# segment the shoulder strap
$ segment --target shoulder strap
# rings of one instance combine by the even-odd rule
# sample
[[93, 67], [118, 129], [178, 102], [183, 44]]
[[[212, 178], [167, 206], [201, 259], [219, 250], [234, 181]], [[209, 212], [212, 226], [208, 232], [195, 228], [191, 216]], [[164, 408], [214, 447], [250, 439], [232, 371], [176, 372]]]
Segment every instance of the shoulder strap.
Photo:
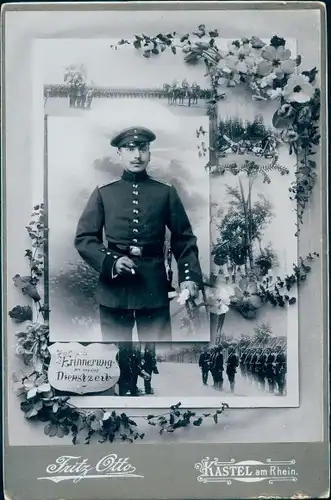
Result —
[[171, 184], [159, 179], [157, 179], [153, 177], [150, 176], [150, 179], [158, 183], [165, 185], [169, 187], [173, 187], [172, 186]]
[[111, 185], [120, 181], [120, 179], [116, 179], [112, 181], [111, 182], [99, 185], [98, 188], [101, 188]]

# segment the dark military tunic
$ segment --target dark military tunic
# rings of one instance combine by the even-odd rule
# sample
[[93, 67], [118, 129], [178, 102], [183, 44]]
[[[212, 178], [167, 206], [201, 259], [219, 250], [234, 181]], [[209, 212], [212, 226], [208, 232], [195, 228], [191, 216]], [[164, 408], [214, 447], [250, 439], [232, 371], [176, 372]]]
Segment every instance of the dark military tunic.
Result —
[[[171, 248], [177, 262], [179, 282], [193, 281], [200, 285], [202, 281], [201, 269], [199, 264], [197, 242], [185, 210], [176, 190], [173, 186], [154, 179], [147, 175], [146, 171], [135, 173], [124, 171], [120, 179], [98, 188], [94, 190], [79, 220], [75, 238], [75, 246], [83, 260], [100, 274], [97, 290], [97, 300], [101, 305], [109, 308], [125, 310], [137, 310], [169, 307], [168, 292], [168, 281], [165, 268], [164, 255], [165, 232], [167, 226], [171, 233]], [[131, 246], [142, 247], [142, 257], [130, 256], [137, 266], [134, 275], [129, 274], [114, 276], [114, 265], [119, 256], [128, 255], [127, 249]]]

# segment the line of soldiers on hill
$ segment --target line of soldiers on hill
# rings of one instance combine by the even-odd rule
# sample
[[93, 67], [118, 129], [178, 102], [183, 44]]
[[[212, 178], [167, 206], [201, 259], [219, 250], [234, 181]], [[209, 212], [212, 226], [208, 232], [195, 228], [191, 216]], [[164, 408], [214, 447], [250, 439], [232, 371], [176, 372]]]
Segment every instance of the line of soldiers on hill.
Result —
[[223, 374], [225, 370], [230, 386], [231, 393], [235, 390], [235, 379], [238, 366], [242, 376], [248, 378], [249, 382], [257, 384], [263, 390], [268, 390], [273, 395], [277, 389], [279, 395], [284, 395], [286, 388], [286, 384], [287, 362], [284, 350], [281, 346], [261, 348], [248, 348], [243, 351], [240, 356], [236, 352], [236, 347], [230, 347], [228, 350], [228, 355], [226, 359], [223, 353], [224, 349], [221, 345], [210, 348], [205, 348], [200, 355], [198, 363], [202, 374], [202, 383], [207, 386], [209, 372], [211, 373], [214, 389], [223, 390], [224, 379]]
[[146, 344], [143, 352], [141, 351], [140, 346], [130, 342], [122, 343], [118, 346], [118, 352], [116, 356], [116, 360], [119, 366], [120, 372], [120, 376], [117, 385], [117, 396], [124, 396], [129, 395], [134, 396], [138, 396], [142, 394], [142, 392], [138, 387], [138, 379], [139, 377], [143, 378], [145, 394], [154, 394], [151, 383], [152, 383], [152, 374], [158, 374], [158, 371], [154, 344]]
[[205, 348], [203, 352], [200, 355], [198, 363], [202, 373], [202, 381], [204, 385], [207, 385], [209, 372], [210, 372], [213, 380], [213, 385], [215, 389], [222, 390], [224, 382], [223, 371], [224, 373], [224, 367], [229, 383], [231, 392], [234, 392], [235, 386], [235, 377], [239, 363], [239, 358], [235, 351], [235, 347], [228, 350], [228, 355], [226, 361], [223, 352], [223, 348], [220, 344], [211, 348]]

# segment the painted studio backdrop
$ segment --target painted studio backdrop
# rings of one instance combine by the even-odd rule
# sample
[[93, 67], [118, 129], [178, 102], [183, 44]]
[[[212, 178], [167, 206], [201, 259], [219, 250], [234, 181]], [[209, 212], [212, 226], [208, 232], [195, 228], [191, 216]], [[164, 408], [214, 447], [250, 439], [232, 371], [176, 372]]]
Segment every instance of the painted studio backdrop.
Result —
[[[122, 168], [116, 150], [110, 147], [109, 139], [118, 129], [127, 127], [132, 123], [149, 127], [156, 132], [157, 140], [151, 146], [151, 162], [147, 171], [154, 177], [174, 184], [180, 194], [198, 240], [202, 270], [208, 275], [210, 266], [209, 245], [209, 182], [204, 168], [205, 160], [203, 153], [199, 158], [196, 131], [201, 127], [208, 132], [208, 118], [200, 115], [201, 111], [198, 107], [190, 114], [187, 107], [170, 106], [167, 99], [148, 99], [120, 98], [95, 100], [93, 108], [83, 116], [48, 117], [48, 213], [50, 230], [49, 237], [49, 292], [51, 340], [67, 341], [71, 340], [90, 341], [100, 340], [98, 307], [93, 298], [97, 276], [79, 257], [72, 243], [78, 219], [94, 186], [107, 183], [121, 176]], [[184, 307], [175, 300], [171, 302], [174, 340], [186, 340], [190, 338], [188, 330], [182, 327], [182, 320], [186, 315]], [[209, 340], [209, 331], [207, 322], [205, 327], [195, 333], [195, 340]], [[177, 285], [176, 266], [173, 262], [174, 284]], [[201, 142], [208, 145], [208, 133]]]

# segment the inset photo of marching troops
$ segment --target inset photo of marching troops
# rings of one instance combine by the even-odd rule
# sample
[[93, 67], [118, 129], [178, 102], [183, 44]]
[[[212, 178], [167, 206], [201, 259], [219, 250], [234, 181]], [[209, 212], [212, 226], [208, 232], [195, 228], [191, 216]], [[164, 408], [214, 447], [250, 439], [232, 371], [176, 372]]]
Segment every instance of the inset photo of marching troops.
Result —
[[222, 397], [222, 393], [228, 397], [236, 396], [243, 397], [286, 396], [287, 360], [287, 343], [285, 337], [272, 337], [264, 339], [242, 335], [239, 339], [235, 340], [222, 335], [217, 341], [216, 346], [209, 343], [179, 344], [170, 344], [166, 345], [151, 343], [123, 343], [118, 346], [119, 350], [116, 358], [120, 369], [120, 376], [114, 391], [117, 396], [143, 396], [168, 397], [172, 395], [178, 397]]

